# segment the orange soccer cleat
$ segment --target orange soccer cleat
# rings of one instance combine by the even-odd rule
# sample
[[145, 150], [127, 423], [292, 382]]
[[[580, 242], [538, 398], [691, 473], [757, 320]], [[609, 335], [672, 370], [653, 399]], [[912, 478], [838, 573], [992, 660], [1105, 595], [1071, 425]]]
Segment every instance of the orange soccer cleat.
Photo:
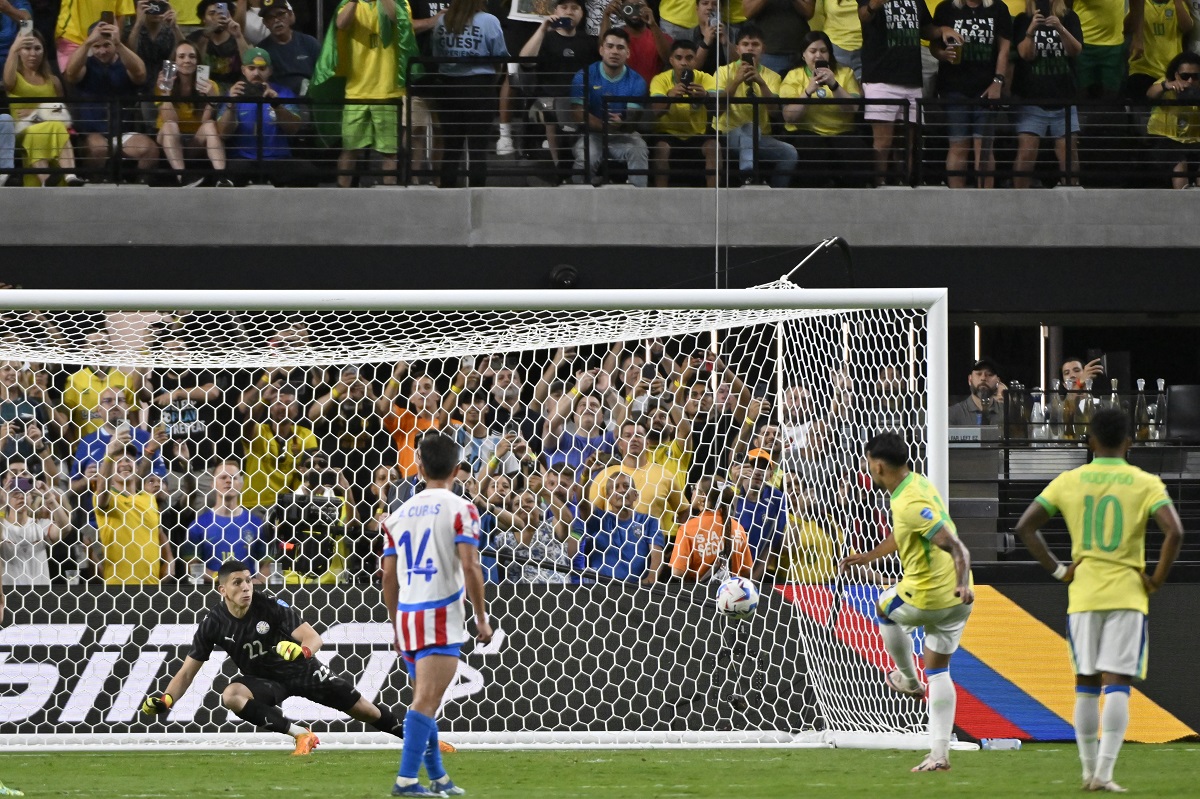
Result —
[[305, 756], [310, 754], [319, 746], [319, 737], [310, 731], [297, 736], [295, 748], [292, 754], [294, 756]]
[[443, 739], [439, 739], [439, 751], [443, 754], [453, 754], [457, 752], [456, 747]]

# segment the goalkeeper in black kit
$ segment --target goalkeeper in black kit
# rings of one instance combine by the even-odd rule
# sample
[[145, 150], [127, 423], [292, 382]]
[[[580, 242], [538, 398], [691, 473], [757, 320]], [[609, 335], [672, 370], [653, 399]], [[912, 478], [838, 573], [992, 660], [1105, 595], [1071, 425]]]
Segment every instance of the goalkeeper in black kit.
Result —
[[225, 651], [241, 671], [222, 692], [222, 704], [236, 715], [259, 728], [291, 735], [295, 740], [293, 755], [308, 755], [320, 741], [311, 730], [285, 717], [279, 705], [290, 696], [299, 696], [346, 713], [353, 718], [402, 739], [404, 725], [388, 709], [378, 707], [362, 697], [349, 680], [335, 674], [313, 657], [323, 644], [320, 636], [288, 603], [265, 593], [255, 593], [250, 569], [238, 561], [226, 561], [216, 573], [217, 589], [223, 600], [205, 613], [199, 624], [189, 653], [163, 693], [146, 697], [141, 710], [150, 716], [165, 713], [187, 691], [203, 663], [208, 660], [214, 647]]

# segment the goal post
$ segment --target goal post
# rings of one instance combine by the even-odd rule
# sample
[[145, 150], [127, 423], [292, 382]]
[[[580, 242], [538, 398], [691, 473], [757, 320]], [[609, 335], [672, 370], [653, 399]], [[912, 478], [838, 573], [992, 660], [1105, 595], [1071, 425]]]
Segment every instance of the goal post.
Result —
[[[227, 654], [215, 649], [190, 689], [163, 718], [149, 720], [136, 712], [145, 693], [162, 689], [188, 653], [198, 616], [217, 601], [212, 572], [228, 557], [247, 561], [262, 589], [294, 605], [325, 639], [318, 658], [371, 701], [399, 709], [410, 696], [379, 591], [380, 520], [420, 487], [412, 448], [423, 429], [442, 428], [464, 446], [460, 488], [480, 509], [490, 611], [501, 633], [487, 647], [465, 643], [459, 671], [440, 708], [444, 738], [466, 746], [924, 746], [921, 706], [888, 692], [881, 679], [888, 662], [870, 610], [882, 582], [899, 575], [898, 562], [885, 559], [873, 575], [839, 575], [835, 564], [848, 551], [874, 545], [888, 530], [886, 499], [862, 473], [861, 447], [873, 432], [895, 429], [909, 441], [916, 467], [946, 491], [946, 293], [944, 289], [812, 290], [781, 282], [746, 290], [401, 291], [17, 290], [0, 293], [0, 509], [8, 616], [0, 638], [0, 745], [43, 748], [281, 746], [221, 706], [220, 690], [237, 672]], [[283, 708], [337, 746], [391, 746], [395, 740], [299, 696]], [[759, 612], [740, 623], [717, 616], [711, 599], [719, 576], [744, 569], [761, 588]]]

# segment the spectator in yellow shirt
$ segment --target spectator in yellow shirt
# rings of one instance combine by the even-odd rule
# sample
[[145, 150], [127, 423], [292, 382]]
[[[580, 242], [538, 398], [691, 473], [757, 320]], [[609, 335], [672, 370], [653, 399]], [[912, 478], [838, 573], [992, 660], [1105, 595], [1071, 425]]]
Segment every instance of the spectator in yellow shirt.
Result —
[[693, 42], [683, 39], [673, 42], [670, 57], [670, 69], [655, 76], [650, 86], [650, 97], [692, 98], [692, 102], [652, 102], [651, 109], [657, 118], [652, 146], [652, 160], [651, 165], [656, 187], [667, 188], [672, 151], [693, 154], [698, 151], [703, 157], [705, 165], [705, 181], [708, 188], [716, 188], [716, 146], [714, 137], [705, 135], [709, 125], [708, 95], [716, 90], [714, 77], [695, 68], [696, 48]]

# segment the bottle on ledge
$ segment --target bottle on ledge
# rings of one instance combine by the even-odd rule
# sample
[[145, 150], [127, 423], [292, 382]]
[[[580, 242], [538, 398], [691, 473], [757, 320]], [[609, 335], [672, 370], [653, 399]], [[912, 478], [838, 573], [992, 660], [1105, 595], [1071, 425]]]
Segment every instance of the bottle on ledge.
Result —
[[1064, 435], [1063, 421], [1064, 413], [1064, 404], [1061, 392], [1062, 383], [1061, 379], [1054, 379], [1052, 390], [1047, 399], [1046, 415], [1049, 428], [1049, 438], [1053, 440], [1060, 440]]
[[1031, 393], [1032, 405], [1029, 414], [1029, 437], [1037, 441], [1044, 441], [1050, 437], [1050, 426], [1048, 422], [1048, 415], [1044, 406], [1044, 397], [1041, 388], [1034, 388]]
[[1145, 379], [1137, 379], [1137, 386], [1138, 390], [1135, 405], [1134, 414], [1135, 438], [1139, 441], [1145, 441], [1150, 439], [1151, 431], [1151, 423], [1148, 405], [1145, 394]]
[[1165, 438], [1167, 415], [1168, 411], [1165, 390], [1165, 379], [1159, 377], [1156, 382], [1157, 384], [1157, 394], [1153, 416], [1153, 437], [1156, 441]]
[[1109, 407], [1117, 409], [1121, 409], [1123, 405], [1119, 395], [1117, 378], [1111, 378], [1111, 393], [1104, 407]]
[[1076, 418], [1076, 428], [1077, 438], [1082, 439], [1088, 434], [1090, 423], [1094, 408], [1093, 381], [1089, 377], [1084, 384], [1084, 390], [1078, 402], [1078, 412]]

